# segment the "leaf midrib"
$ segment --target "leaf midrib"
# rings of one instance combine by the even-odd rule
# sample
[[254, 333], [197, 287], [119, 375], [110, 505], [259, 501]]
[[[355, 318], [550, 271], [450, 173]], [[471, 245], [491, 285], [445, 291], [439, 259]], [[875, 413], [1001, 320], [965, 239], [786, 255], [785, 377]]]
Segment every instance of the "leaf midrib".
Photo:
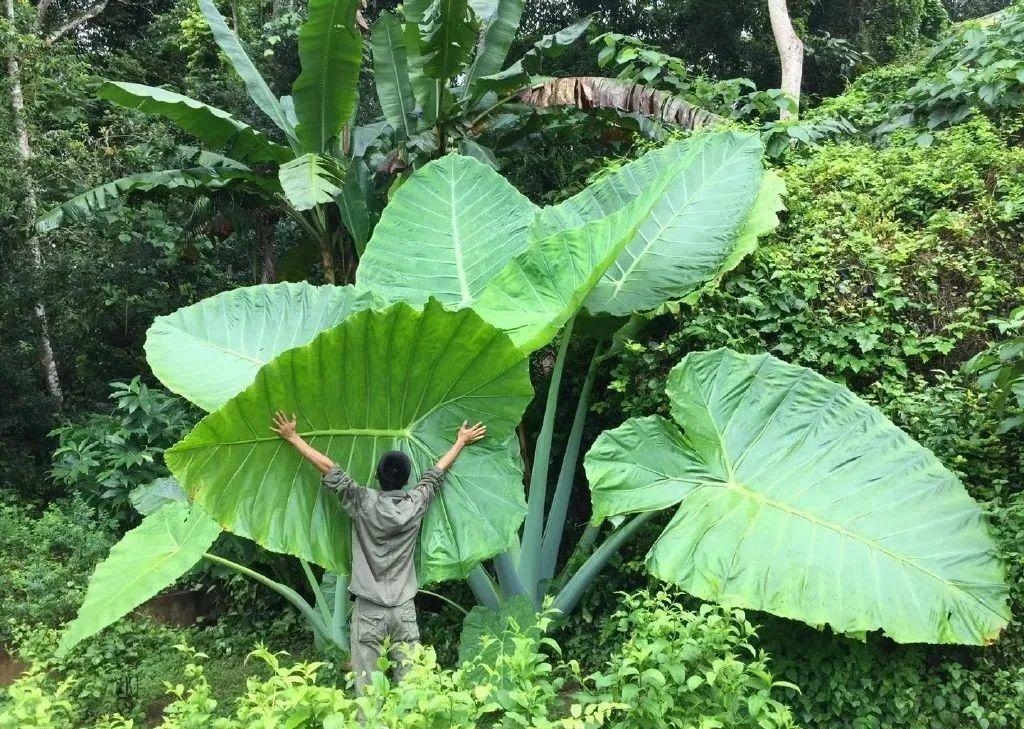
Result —
[[238, 351], [222, 345], [217, 344], [208, 339], [204, 339], [181, 327], [175, 327], [179, 332], [187, 337], [196, 341], [203, 345], [235, 357], [249, 361], [259, 366], [266, 364], [270, 360], [257, 359]]
[[758, 492], [738, 483], [713, 480], [709, 481], [695, 481], [669, 475], [638, 464], [632, 464], [633, 467], [640, 468], [662, 477], [652, 482], [651, 486], [661, 483], [684, 482], [696, 487], [686, 493], [678, 503], [681, 508], [686, 504], [686, 500], [702, 489], [717, 488], [734, 492], [742, 498], [747, 498], [795, 517], [802, 518], [815, 525], [830, 530], [888, 556], [895, 561], [918, 570], [953, 591], [965, 596], [968, 601], [978, 605], [1003, 620], [1003, 616], [987, 604], [961, 588], [954, 582], [947, 580], [917, 563], [879, 545], [875, 540], [851, 531], [841, 525], [821, 518], [812, 513], [792, 507], [784, 503], [762, 495]]
[[944, 578], [913, 560], [884, 547], [871, 537], [859, 534], [839, 524], [822, 518], [811, 512], [797, 508], [764, 495], [739, 483], [726, 482], [717, 484], [727, 490], [735, 492], [742, 498], [749, 499], [807, 521], [821, 527], [831, 530], [844, 537], [863, 544], [876, 552], [884, 554], [898, 563], [905, 564], [916, 569], [935, 580], [964, 595], [972, 601], [999, 615], [987, 605], [963, 590], [953, 582]]
[[[378, 437], [411, 438], [413, 434], [410, 429], [339, 428], [304, 431], [296, 433], [304, 438], [319, 437], [325, 436]], [[280, 441], [280, 435], [267, 436], [231, 441], [207, 441], [194, 444], [183, 441], [171, 449], [177, 452], [215, 447], [221, 447], [239, 445], [247, 445]]]
[[455, 170], [453, 164], [449, 168], [449, 201], [452, 224], [452, 235], [454, 259], [457, 277], [460, 286], [461, 304], [466, 305], [472, 302], [472, 297], [469, 290], [463, 258], [462, 241], [455, 195]]

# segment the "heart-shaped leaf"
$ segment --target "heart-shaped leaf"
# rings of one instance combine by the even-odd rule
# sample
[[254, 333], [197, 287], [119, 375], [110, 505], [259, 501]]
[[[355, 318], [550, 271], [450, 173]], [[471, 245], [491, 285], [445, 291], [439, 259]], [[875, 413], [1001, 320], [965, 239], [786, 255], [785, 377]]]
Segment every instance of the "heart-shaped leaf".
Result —
[[486, 323], [472, 310], [448, 311], [432, 300], [421, 311], [400, 303], [382, 311], [360, 311], [304, 346], [288, 350], [260, 370], [251, 386], [201, 421], [189, 435], [165, 454], [166, 462], [184, 489], [227, 529], [273, 550], [297, 555], [343, 575], [349, 572], [348, 522], [336, 497], [320, 487], [320, 474], [269, 428], [272, 415], [278, 409], [297, 415], [300, 434], [362, 484], [370, 484], [378, 456], [391, 448], [405, 451], [412, 458], [415, 472], [426, 471], [452, 443], [458, 426], [465, 420], [487, 422], [489, 437], [464, 451], [428, 512], [422, 528], [417, 566], [421, 583], [464, 576], [482, 560], [508, 548], [524, 515], [522, 467], [514, 431], [532, 394], [526, 360], [505, 334]]
[[848, 633], [881, 629], [896, 641], [981, 644], [993, 641], [1008, 621], [1007, 589], [983, 515], [957, 478], [930, 452], [845, 388], [807, 369], [790, 365], [767, 355], [749, 356], [722, 349], [687, 355], [670, 373], [667, 388], [676, 425], [660, 417], [632, 419], [599, 437], [585, 459], [596, 518], [659, 509], [679, 503], [679, 510], [646, 557], [650, 572], [702, 598], [765, 611]]

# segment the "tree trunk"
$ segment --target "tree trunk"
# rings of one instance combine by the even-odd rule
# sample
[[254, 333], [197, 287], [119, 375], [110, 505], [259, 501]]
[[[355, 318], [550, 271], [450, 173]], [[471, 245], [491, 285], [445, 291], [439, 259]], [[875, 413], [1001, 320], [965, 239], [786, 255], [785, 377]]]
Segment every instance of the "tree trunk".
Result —
[[330, 241], [325, 243], [321, 241], [321, 259], [325, 281], [329, 284], [334, 284], [336, 281], [333, 252], [330, 247]]
[[780, 59], [781, 71], [780, 89], [793, 100], [795, 106], [793, 111], [783, 110], [780, 114], [781, 121], [798, 116], [804, 54], [804, 45], [794, 30], [790, 17], [786, 0], [768, 0], [770, 20]]
[[260, 260], [260, 282], [264, 284], [275, 283], [277, 279], [277, 258], [275, 246], [275, 236], [276, 222], [274, 216], [270, 214], [262, 214], [256, 232], [258, 239], [258, 249]]
[[[33, 271], [38, 278], [42, 274], [43, 263], [39, 239], [35, 232], [35, 223], [38, 207], [31, 170], [32, 151], [28, 133], [21, 79], [21, 67], [13, 48], [6, 64], [10, 86], [12, 121], [16, 140], [17, 159], [25, 190], [24, 204], [26, 208], [29, 227], [27, 242], [32, 261]], [[63, 404], [63, 393], [55, 361], [45, 306], [41, 300], [37, 300], [33, 307], [38, 331], [40, 363], [48, 391], [59, 407]], [[5, 15], [13, 27], [15, 20], [13, 0], [5, 0]]]

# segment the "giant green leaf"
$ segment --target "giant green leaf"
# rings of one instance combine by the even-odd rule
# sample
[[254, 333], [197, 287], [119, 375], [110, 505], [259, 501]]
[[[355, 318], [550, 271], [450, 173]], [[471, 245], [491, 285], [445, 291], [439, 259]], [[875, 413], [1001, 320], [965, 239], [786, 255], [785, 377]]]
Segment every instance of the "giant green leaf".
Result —
[[67, 627], [60, 640], [57, 655], [62, 656], [78, 643], [113, 623], [175, 581], [195, 565], [220, 534], [221, 528], [199, 506], [183, 502], [167, 503], [143, 519], [139, 526], [129, 531], [111, 550], [107, 558], [97, 566], [89, 581], [86, 596], [77, 616]]
[[551, 341], [562, 326], [575, 314], [607, 268], [633, 237], [654, 203], [659, 199], [671, 175], [666, 175], [625, 206], [606, 217], [590, 221], [576, 228], [560, 231], [535, 241], [490, 280], [473, 304], [475, 310], [486, 320], [507, 332], [512, 340], [524, 351], [532, 351]]
[[829, 624], [838, 632], [883, 631], [896, 641], [980, 644], [994, 641], [1009, 618], [1006, 586], [983, 515], [957, 478], [932, 454], [848, 390], [807, 369], [790, 365], [767, 355], [749, 356], [723, 349], [687, 355], [670, 373], [667, 388], [676, 425], [660, 417], [636, 418], [600, 436], [585, 459], [596, 518], [659, 509], [678, 503], [679, 510], [646, 557], [650, 572], [702, 598], [766, 611], [817, 625]]
[[409, 75], [406, 49], [402, 26], [391, 13], [383, 11], [374, 24], [371, 37], [371, 46], [373, 50], [373, 72], [378, 97], [384, 116], [395, 131], [399, 139], [407, 139], [415, 133], [416, 127], [414, 118], [415, 100]]
[[[670, 300], [680, 299], [719, 273], [736, 249], [747, 219], [753, 209], [762, 182], [762, 147], [757, 134], [729, 132], [702, 135], [668, 145], [628, 164], [559, 205], [544, 209], [538, 224], [554, 230], [578, 226], [581, 222], [605, 216], [646, 189], [663, 167], [677, 164], [680, 157], [686, 157], [688, 164], [650, 214], [633, 239], [606, 273], [585, 304], [589, 312], [619, 315], [651, 310]], [[766, 205], [774, 199], [765, 196]]]
[[36, 222], [36, 229], [40, 232], [47, 232], [61, 226], [66, 220], [75, 221], [85, 219], [98, 211], [107, 209], [120, 203], [131, 194], [199, 188], [210, 190], [220, 189], [240, 183], [249, 183], [257, 187], [266, 188], [265, 181], [259, 176], [247, 170], [236, 167], [216, 167], [198, 166], [189, 168], [164, 170], [137, 174], [117, 179], [86, 191], [70, 199], [39, 217]]
[[222, 293], [156, 319], [148, 331], [145, 346], [147, 360], [153, 372], [167, 388], [208, 411], [215, 410], [252, 383], [258, 369], [283, 351], [308, 343], [319, 333], [340, 323], [353, 312], [367, 308], [374, 300], [369, 293], [356, 293], [352, 287], [314, 286], [304, 282], [257, 285]]
[[[484, 288], [472, 306], [488, 321], [505, 330], [521, 350], [531, 351], [549, 342], [568, 319], [576, 314], [606, 271], [652, 216], [652, 210], [662, 203], [681, 175], [685, 175], [692, 161], [689, 155], [679, 154], [674, 159], [648, 154], [637, 161], [639, 167], [652, 167], [646, 186], [618, 207], [609, 205], [610, 214], [593, 217], [577, 227], [562, 228], [548, 223], [547, 209], [541, 211], [530, 234], [535, 238], [529, 247], [506, 265]], [[594, 198], [601, 199], [603, 193], [599, 191]]]
[[274, 410], [297, 414], [299, 431], [313, 447], [327, 454], [362, 484], [369, 484], [378, 456], [390, 448], [408, 452], [418, 473], [427, 469], [452, 443], [458, 426], [465, 420], [488, 422], [489, 437], [463, 452], [429, 510], [421, 532], [416, 568], [423, 583], [464, 576], [480, 561], [508, 548], [524, 515], [521, 459], [516, 448], [515, 429], [532, 394], [526, 361], [503, 333], [485, 323], [470, 308], [452, 313], [433, 300], [420, 311], [401, 302], [383, 311], [362, 310], [307, 344], [284, 352], [259, 371], [251, 386], [201, 421], [185, 439], [164, 454], [166, 462], [186, 491], [229, 531], [252, 539], [270, 550], [297, 555], [342, 575], [349, 572], [347, 521], [336, 498], [319, 486], [320, 474], [268, 428]]
[[298, 121], [296, 132], [303, 149], [309, 152], [326, 152], [329, 148], [329, 140], [337, 135], [353, 115], [356, 103], [356, 91], [362, 54], [362, 37], [356, 26], [357, 0], [310, 0], [307, 19], [298, 32], [298, 49], [302, 70], [293, 85], [292, 97]]
[[293, 124], [288, 120], [281, 104], [271, 91], [263, 78], [243, 48], [236, 34], [227, 25], [224, 18], [218, 10], [213, 0], [199, 0], [199, 7], [210, 28], [216, 42], [241, 78], [251, 99], [290, 139], [294, 138], [295, 132]]
[[169, 90], [137, 84], [120, 82], [106, 82], [100, 88], [97, 95], [122, 106], [165, 117], [209, 146], [221, 150], [228, 157], [244, 162], [285, 162], [293, 157], [290, 149], [274, 143], [248, 125], [235, 119], [227, 112]]
[[494, 170], [472, 158], [459, 155], [449, 155], [420, 168], [400, 187], [382, 215], [364, 252], [357, 274], [359, 287], [373, 289], [391, 300], [423, 301], [431, 295], [446, 304], [464, 306], [472, 303], [490, 279], [528, 245], [530, 226], [537, 208]]
[[391, 300], [421, 301], [431, 294], [451, 307], [472, 306], [488, 321], [506, 331], [517, 345], [527, 351], [544, 345], [579, 308], [609, 267], [653, 217], [652, 210], [665, 205], [700, 158], [703, 147], [676, 145], [639, 158], [632, 166], [647, 184], [627, 196], [616, 186], [602, 185], [591, 194], [589, 208], [543, 209], [538, 217], [535, 207], [490, 168], [470, 158], [454, 155], [435, 161], [413, 174], [386, 208], [361, 261], [357, 286], [378, 291]]
[[279, 170], [279, 178], [282, 189], [290, 204], [297, 210], [302, 211], [311, 209], [316, 206], [331, 203], [341, 194], [344, 172], [333, 158], [326, 155], [307, 153], [281, 166]]

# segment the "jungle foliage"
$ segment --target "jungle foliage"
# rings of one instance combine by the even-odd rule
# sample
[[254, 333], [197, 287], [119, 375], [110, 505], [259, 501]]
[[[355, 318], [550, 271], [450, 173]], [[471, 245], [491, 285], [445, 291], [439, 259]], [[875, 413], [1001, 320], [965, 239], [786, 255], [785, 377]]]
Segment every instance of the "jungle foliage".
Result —
[[[555, 260], [544, 251], [604, 243], [629, 247], [630, 217], [652, 202], [604, 206], [650, 146], [631, 140], [610, 145], [571, 123], [538, 127], [518, 151], [493, 156], [519, 190], [499, 185], [486, 154], [484, 163], [445, 170], [450, 157], [401, 173], [353, 289], [322, 289], [303, 284], [247, 287], [262, 280], [269, 241], [272, 254], [301, 244], [305, 232], [295, 220], [243, 225], [253, 201], [220, 193], [195, 203], [145, 199], [135, 208], [112, 207], [51, 235], [47, 269], [40, 280], [26, 274], [16, 245], [5, 248], [3, 380], [22, 408], [0, 414], [0, 427], [13, 436], [0, 451], [6, 479], [31, 502], [6, 511], [12, 546], [11, 596], [36, 595], [27, 612], [17, 596], [3, 612], [19, 621], [56, 625], [68, 619], [81, 598], [87, 573], [123, 528], [140, 518], [123, 509], [118, 517], [103, 494], [122, 504], [133, 479], [164, 476], [160, 453], [180, 435], [181, 403], [154, 389], [143, 399], [168, 405], [143, 426], [107, 397], [109, 379], [128, 381], [144, 369], [142, 332], [158, 316], [145, 350], [153, 371], [171, 389], [189, 396], [202, 409], [225, 408], [239, 398], [233, 428], [263, 427], [253, 398], [238, 394], [277, 353], [338, 327], [312, 347], [380, 340], [378, 312], [422, 323], [431, 317], [461, 316], [466, 336], [505, 329], [513, 346], [536, 351], [518, 365], [549, 397], [526, 406], [526, 382], [510, 423], [523, 415], [530, 433], [525, 454], [553, 457], [532, 460], [531, 479], [558, 468], [540, 509], [531, 509], [520, 488], [519, 516], [540, 512], [531, 539], [540, 558], [525, 568], [514, 551], [469, 574], [478, 596], [492, 596], [524, 608], [489, 613], [474, 607], [476, 622], [509, 637], [511, 615], [530, 615], [546, 594], [562, 595], [575, 574], [574, 611], [559, 638], [580, 669], [555, 665], [555, 673], [584, 685], [579, 712], [549, 702], [559, 688], [543, 666], [561, 663], [550, 644], [538, 651], [536, 625], [527, 628], [516, 670], [538, 670], [497, 702], [532, 700], [550, 721], [632, 710], [614, 715], [639, 726], [676, 716], [742, 725], [754, 706], [766, 722], [865, 727], [1014, 726], [1024, 712], [1024, 643], [1020, 633], [1023, 505], [1020, 482], [1018, 314], [1023, 289], [1019, 244], [1024, 230], [1019, 8], [982, 24], [954, 28], [935, 48], [862, 76], [774, 138], [760, 127], [776, 172], [787, 184], [787, 210], [759, 246], [739, 245], [728, 267], [719, 259], [680, 284], [680, 272], [635, 266], [647, 277], [635, 290], [609, 276], [592, 281], [574, 266], [531, 307], [509, 307], [511, 293]], [[860, 632], [880, 626], [898, 640], [922, 635], [910, 614], [885, 614], [892, 605], [872, 600], [866, 583], [860, 611], [829, 607], [830, 595], [750, 591], [741, 578], [757, 559], [724, 563], [713, 542], [688, 534], [682, 516], [620, 522], [623, 452], [686, 467], [662, 507], [688, 489], [705, 496], [707, 480], [756, 467], [750, 457], [771, 442], [785, 442], [769, 413], [743, 409], [765, 427], [737, 450], [729, 441], [717, 445], [667, 418], [699, 419], [702, 362], [730, 363], [738, 392], [762, 394], [793, 420], [772, 384], [796, 383], [799, 403], [843, 402], [850, 420], [893, 434], [891, 457], [929, 474], [938, 507], [946, 499], [964, 510], [952, 535], [970, 538], [987, 559], [969, 567], [988, 581], [997, 576], [993, 554], [1006, 566], [1007, 607], [937, 620], [928, 639], [984, 642], [1009, 617], [994, 647], [954, 648], [898, 645], [878, 634]], [[234, 111], [255, 134], [276, 134], [217, 52], [203, 15], [182, 2], [156, 18], [134, 45], [118, 40], [119, 23], [135, 23], [121, 8], [92, 37], [50, 49], [16, 38], [24, 49], [42, 195], [51, 204], [114, 177], [199, 159], [168, 126], [84, 100], [67, 104], [67, 89], [89, 100], [104, 76], [164, 84], [165, 68], [182, 68], [180, 85], [188, 95]], [[615, 46], [615, 71], [711, 102], [729, 115], [761, 124], [773, 103], [769, 93], [743, 99], [747, 85], [715, 79], [756, 78], [763, 90], [771, 51], [749, 30], [765, 20], [755, 3], [710, 13], [705, 4], [688, 2], [678, 16], [691, 15], [683, 32], [716, 49], [701, 59], [657, 37], [652, 28], [677, 28], [661, 6], [636, 14], [621, 4], [573, 8], [598, 11], [588, 35], [616, 33], [592, 45], [578, 43], [544, 67], [547, 73], [601, 73], [595, 63], [601, 45]], [[809, 90], [825, 90], [930, 36], [946, 23], [937, 3], [875, 4], [846, 22], [840, 3], [816, 3], [796, 11], [811, 46]], [[492, 193], [444, 224], [455, 237], [474, 212], [491, 204], [509, 227], [480, 238], [481, 247], [514, 241], [507, 259], [480, 261], [480, 278], [501, 281], [489, 295], [459, 277], [455, 257], [432, 271], [413, 265], [391, 278], [382, 262], [402, 253], [403, 232], [439, 221], [402, 213], [463, 173]], [[215, 713], [226, 721], [248, 721], [272, 704], [287, 715], [298, 704], [284, 686], [300, 675], [303, 696], [341, 702], [337, 666], [315, 668], [324, 680], [314, 681], [308, 664], [270, 666], [248, 692], [213, 678], [215, 699], [202, 687], [202, 662], [231, 673], [226, 643], [213, 641], [200, 649], [214, 657], [146, 664], [148, 672], [172, 678], [185, 661], [193, 664], [162, 720], [175, 724]], [[239, 2], [229, 22], [278, 99], [300, 71], [299, 30], [305, 20], [287, 1], [273, 7]], [[229, 582], [245, 599], [260, 595], [308, 647], [302, 628], [319, 622], [318, 644], [331, 639], [344, 579], [297, 562], [290, 577], [263, 564], [257, 569], [298, 598], [270, 597], [242, 581]], [[49, 419], [51, 404], [36, 394], [32, 336], [15, 314], [40, 295], [82, 305], [56, 308], [56, 336], [71, 386], [67, 423]], [[262, 355], [211, 357], [215, 347], [175, 348], [198, 324], [217, 323], [211, 308], [267, 313], [299, 307], [310, 314], [287, 322], [291, 342], [262, 339], [260, 314], [211, 339], [243, 333]], [[8, 694], [0, 711], [49, 704], [52, 715], [98, 716], [116, 706], [111, 687], [92, 679], [60, 690], [47, 675], [36, 672]], [[91, 660], [116, 667], [119, 650], [128, 661], [144, 661], [173, 635], [146, 636], [134, 619], [93, 636], [50, 666], [57, 676]], [[763, 614], [756, 645], [745, 616], [701, 606], [692, 596], [627, 596], [619, 614], [613, 591], [651, 584], [647, 569], [709, 599], [728, 599], [833, 629], [822, 630]], [[167, 482], [129, 500], [148, 520], [146, 529], [207, 525], [213, 542], [214, 525], [176, 501], [182, 494]], [[543, 4], [526, 6], [509, 56], [527, 54], [535, 41], [567, 24]], [[753, 519], [733, 524], [730, 544], [766, 553], [758, 523], [778, 512], [737, 500]], [[425, 553], [431, 564], [461, 575], [478, 556], [450, 548], [460, 542], [442, 534]], [[460, 692], [447, 673], [428, 666], [420, 687], [449, 698], [470, 713], [487, 699]], [[38, 523], [39, 505], [60, 488], [89, 493], [99, 513], [74, 502], [52, 507]], [[374, 79], [364, 70], [353, 83], [361, 91], [356, 124], [374, 120]], [[7, 631], [38, 661], [57, 650], [57, 634], [31, 640], [21, 629]], [[345, 169], [294, 166], [291, 184], [315, 179], [337, 186]], [[421, 428], [441, 423], [444, 407], [407, 427], [396, 426], [410, 446], [435, 436]], [[53, 465], [55, 480], [38, 487], [55, 443], [44, 445], [45, 432], [56, 426], [67, 436]], [[255, 568], [251, 541], [240, 555], [222, 537], [212, 550], [238, 567]], [[607, 314], [645, 314], [626, 329], [567, 311], [602, 309]], [[647, 704], [632, 694], [635, 661], [649, 662]], [[721, 671], [724, 690], [705, 693], [690, 672]], [[579, 454], [595, 444], [587, 461], [596, 512], [584, 497]], [[658, 439], [648, 454], [629, 434], [657, 423]], [[66, 533], [84, 547], [70, 556], [47, 542]], [[393, 693], [380, 694], [397, 727], [406, 708]], [[656, 74], [620, 56], [655, 52]], [[301, 531], [270, 536], [289, 548], [310, 541]], [[708, 400], [710, 420], [735, 404], [728, 397]], [[498, 450], [509, 466], [520, 457], [510, 438]], [[343, 455], [373, 461], [355, 437]], [[237, 654], [252, 647], [245, 631], [229, 648]], [[774, 678], [800, 685], [801, 693], [770, 687]], [[177, 467], [200, 479], [183, 449]], [[100, 536], [81, 530], [80, 520], [101, 522]], [[610, 517], [600, 532], [586, 526], [594, 515]], [[991, 523], [991, 539], [973, 528], [983, 517]], [[949, 3], [951, 15], [985, 3]], [[4, 213], [15, 217], [18, 194], [8, 196]], [[765, 683], [766, 657], [771, 652], [775, 677]], [[867, 509], [851, 495], [851, 519]], [[467, 603], [472, 596], [457, 585], [449, 593]], [[477, 313], [441, 311], [470, 303]], [[327, 187], [301, 187], [312, 200]], [[643, 301], [643, 290], [657, 290], [657, 301]], [[600, 573], [600, 590], [582, 589]], [[193, 362], [213, 363], [202, 371], [188, 371]], [[147, 697], [160, 692], [156, 681], [147, 683]], [[285, 606], [305, 605], [300, 619]], [[607, 162], [609, 148], [627, 157]]]
[[[867, 398], [956, 472], [993, 520], [993, 534], [1007, 565], [1014, 625], [1021, 612], [1020, 439], [1010, 427], [1019, 413], [1013, 390], [1015, 359], [1014, 316], [1024, 284], [1018, 245], [1024, 233], [1022, 123], [1019, 109], [999, 109], [978, 101], [966, 119], [932, 132], [922, 123], [881, 137], [872, 134], [893, 107], [907, 104], [919, 79], [944, 76], [952, 67], [927, 50], [917, 58], [863, 75], [846, 92], [809, 113], [808, 117], [842, 115], [861, 131], [853, 137], [788, 152], [780, 170], [787, 183], [787, 215], [744, 266], [677, 318], [666, 318], [625, 350], [608, 384], [613, 395], [599, 407], [636, 416], [670, 412], [663, 379], [684, 353], [723, 346], [753, 354], [768, 350], [786, 361], [813, 366]], [[1015, 626], [989, 652], [897, 647], [872, 638], [863, 644], [771, 622], [767, 648], [775, 654], [782, 676], [802, 686], [794, 702], [799, 720], [808, 726], [944, 727], [966, 722], [983, 726], [1012, 726], [1024, 705], [1020, 668], [1024, 642]], [[989, 37], [1000, 38], [998, 23], [987, 26]]]

